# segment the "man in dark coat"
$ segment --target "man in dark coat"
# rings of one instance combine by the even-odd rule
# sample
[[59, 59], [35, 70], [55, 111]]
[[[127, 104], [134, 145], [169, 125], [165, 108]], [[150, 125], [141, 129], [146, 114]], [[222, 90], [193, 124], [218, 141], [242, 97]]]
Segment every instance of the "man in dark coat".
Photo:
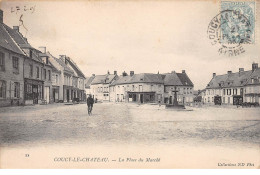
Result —
[[94, 98], [93, 100], [91, 93], [87, 99], [88, 113], [90, 116], [92, 114], [92, 110], [94, 102]]

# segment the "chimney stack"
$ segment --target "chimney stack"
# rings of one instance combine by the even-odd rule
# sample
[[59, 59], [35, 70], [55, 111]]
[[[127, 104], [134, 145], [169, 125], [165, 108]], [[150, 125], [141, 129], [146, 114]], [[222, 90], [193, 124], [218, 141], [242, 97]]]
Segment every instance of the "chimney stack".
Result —
[[95, 77], [95, 74], [92, 74], [93, 77]]
[[213, 73], [213, 78], [215, 78], [216, 74], [217, 73]]
[[252, 71], [256, 70], [257, 68], [258, 70], [258, 63], [253, 63], [252, 66]]
[[109, 69], [107, 73], [109, 76], [110, 74]]
[[127, 73], [124, 71], [122, 74], [122, 76], [127, 76]]
[[18, 33], [19, 31], [19, 26], [13, 26], [13, 30], [17, 31]]
[[186, 73], [185, 70], [182, 70], [182, 73]]
[[117, 75], [117, 71], [114, 71], [114, 75]]
[[133, 76], [134, 75], [134, 71], [130, 71], [130, 76]]
[[0, 23], [3, 23], [3, 12], [0, 8]]
[[227, 73], [229, 76], [232, 72], [233, 71], [227, 71]]
[[239, 73], [244, 71], [244, 68], [239, 68]]

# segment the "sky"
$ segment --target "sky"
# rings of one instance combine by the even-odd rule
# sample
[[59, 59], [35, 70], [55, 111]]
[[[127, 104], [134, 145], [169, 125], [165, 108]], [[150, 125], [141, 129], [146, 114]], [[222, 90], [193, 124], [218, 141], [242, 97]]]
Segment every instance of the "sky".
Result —
[[[36, 48], [44, 46], [55, 56], [66, 55], [72, 58], [87, 77], [93, 75], [106, 74], [108, 70], [112, 73], [116, 70], [120, 75], [124, 70], [128, 73], [133, 70], [136, 73], [165, 73], [173, 71], [180, 72], [184, 69], [193, 83], [195, 89], [204, 89], [212, 77], [212, 72], [218, 75], [223, 74], [230, 70], [236, 73], [239, 68], [251, 69], [252, 63], [256, 62], [260, 63], [259, 23], [255, 32], [257, 38], [255, 44], [242, 45], [246, 52], [238, 56], [219, 55], [218, 50], [221, 46], [217, 45], [212, 46], [207, 36], [207, 30], [210, 22], [220, 11], [220, 5], [214, 1], [136, 1], [132, 0], [122, 2], [116, 1], [101, 1], [20, 1], [1, 1], [0, 7], [4, 12], [4, 23], [11, 27], [16, 26], [20, 24], [19, 19], [23, 13], [22, 19], [25, 27], [20, 26], [21, 33], [26, 36], [30, 44]], [[16, 12], [16, 7], [20, 7], [20, 11]], [[34, 10], [28, 10], [34, 6]], [[26, 5], [26, 11], [23, 10]]]

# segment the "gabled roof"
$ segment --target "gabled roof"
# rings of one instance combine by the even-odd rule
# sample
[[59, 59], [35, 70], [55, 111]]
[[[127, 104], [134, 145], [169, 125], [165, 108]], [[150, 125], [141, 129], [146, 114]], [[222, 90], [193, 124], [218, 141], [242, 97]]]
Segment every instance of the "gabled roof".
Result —
[[189, 78], [186, 73], [176, 73], [174, 70], [173, 72], [164, 74], [165, 76], [164, 81], [164, 85], [167, 86], [167, 85], [170, 86], [193, 86], [193, 84]]
[[46, 52], [46, 54], [50, 57], [51, 57], [59, 64], [65, 69], [63, 70], [70, 72], [72, 74], [73, 74], [73, 70], [66, 65], [63, 60], [60, 59], [53, 56], [50, 52]]
[[86, 77], [86, 81], [85, 88], [90, 88], [90, 86], [92, 82], [95, 77], [96, 76], [92, 76], [90, 77]]
[[96, 75], [91, 84], [110, 84], [112, 81], [117, 75], [109, 74], [105, 74], [107, 75]]
[[[7, 30], [10, 35], [12, 38], [18, 45], [21, 49], [32, 49], [37, 51], [37, 49], [33, 48], [23, 36], [19, 31], [13, 29], [6, 25], [4, 25], [6, 30]], [[39, 62], [42, 62], [42, 60], [38, 55], [33, 52], [32, 59]]]
[[171, 72], [173, 73], [159, 74], [145, 73], [137, 74], [132, 75], [134, 76], [127, 75], [129, 76], [121, 76], [115, 81], [110, 85], [113, 85], [125, 84], [136, 83], [150, 83], [163, 84], [167, 86], [193, 86], [193, 84], [186, 74], [187, 73], [181, 73]]
[[67, 59], [67, 60], [71, 66], [77, 74], [77, 76], [82, 77], [80, 78], [85, 78], [85, 75], [84, 75], [76, 64], [77, 63], [73, 62], [71, 58]]
[[193, 84], [191, 80], [189, 78], [186, 73], [177, 73], [177, 75], [182, 83], [182, 85], [194, 86], [193, 85]]
[[211, 80], [207, 86], [206, 88], [208, 89], [215, 88], [221, 88], [234, 87], [238, 87], [246, 85], [248, 82], [248, 80], [252, 73], [252, 70], [248, 70], [250, 71], [245, 71], [232, 73], [228, 74], [221, 75], [217, 75], [211, 79]]
[[[254, 70], [248, 79], [248, 83], [246, 84], [250, 84], [248, 85], [253, 84], [260, 84], [260, 68], [258, 68]], [[254, 83], [249, 79], [255, 79], [256, 81]]]
[[1, 23], [0, 24], [0, 46], [4, 48], [19, 54], [25, 55], [25, 54], [19, 47], [15, 42], [11, 36], [6, 29], [5, 24]]

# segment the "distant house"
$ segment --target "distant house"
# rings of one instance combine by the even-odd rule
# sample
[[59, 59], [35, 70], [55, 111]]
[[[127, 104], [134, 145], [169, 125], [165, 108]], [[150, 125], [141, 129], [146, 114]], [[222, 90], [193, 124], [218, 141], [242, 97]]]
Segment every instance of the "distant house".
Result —
[[210, 104], [214, 104], [216, 97], [220, 99], [222, 104], [230, 104], [237, 105], [242, 103], [243, 102], [259, 102], [259, 94], [260, 96], [259, 87], [259, 81], [260, 73], [257, 62], [252, 64], [252, 69], [244, 72], [244, 68], [239, 68], [239, 72], [232, 73], [232, 71], [227, 71], [227, 74], [220, 75], [216, 75], [216, 73], [213, 73], [213, 76], [211, 80], [208, 84], [206, 88], [206, 93], [204, 99], [204, 103]]
[[92, 82], [95, 77], [95, 74], [94, 74], [90, 77], [86, 77], [86, 82], [85, 80], [86, 84], [85, 82], [85, 88], [86, 98], [90, 95], [92, 95], [91, 91], [90, 86]]
[[76, 100], [76, 99], [80, 101], [84, 101], [86, 100], [85, 93], [85, 80], [86, 80], [85, 76], [77, 65], [73, 60], [72, 58], [65, 56], [66, 57], [61, 57], [62, 59], [69, 68], [73, 70], [72, 83], [72, 87], [73, 87], [71, 95], [72, 100]]
[[163, 74], [157, 74], [147, 73], [135, 74], [131, 71], [129, 76], [124, 74], [121, 76], [110, 85], [110, 101], [119, 102], [127, 102], [150, 103], [156, 103], [161, 102], [159, 103], [173, 104], [174, 92], [175, 90], [177, 94], [177, 99], [179, 103], [189, 103], [193, 101], [193, 84], [185, 72], [179, 73], [174, 72]]
[[95, 76], [92, 81], [90, 85], [90, 92], [93, 96], [94, 99], [98, 101], [109, 101], [110, 92], [109, 91], [109, 86], [112, 82], [113, 81], [118, 77], [116, 72], [115, 70], [114, 74], [110, 74], [109, 71], [107, 74], [103, 75], [95, 75]]
[[126, 75], [125, 73], [116, 80], [110, 85], [110, 101], [119, 102], [138, 102], [142, 103], [155, 102], [159, 100], [157, 99], [161, 100], [163, 93], [163, 80], [160, 74], [152, 74], [148, 73], [136, 74], [132, 71], [131, 70], [130, 75]]
[[177, 101], [180, 103], [191, 103], [193, 100], [193, 88], [194, 86], [192, 82], [189, 78], [184, 69], [182, 72], [183, 73], [177, 73], [174, 71], [170, 73], [164, 74], [163, 73], [164, 83], [164, 103], [167, 103], [172, 104], [173, 102], [173, 100], [175, 88], [176, 86], [177, 94]]

